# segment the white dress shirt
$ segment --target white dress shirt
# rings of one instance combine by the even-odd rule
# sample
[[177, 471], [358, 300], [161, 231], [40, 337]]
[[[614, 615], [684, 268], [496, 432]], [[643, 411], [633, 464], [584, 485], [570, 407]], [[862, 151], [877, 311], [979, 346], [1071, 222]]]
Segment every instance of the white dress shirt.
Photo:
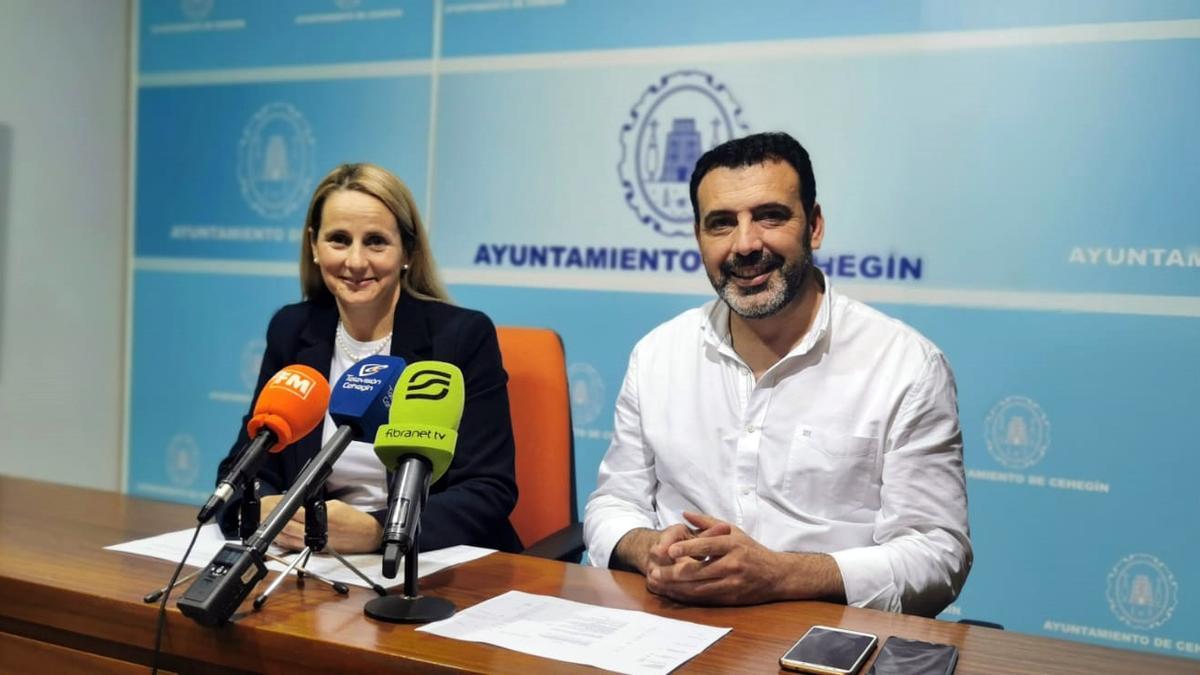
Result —
[[773, 551], [829, 552], [839, 566], [849, 605], [928, 615], [938, 613], [958, 596], [972, 561], [954, 377], [945, 358], [936, 346], [905, 324], [835, 292], [826, 279], [826, 291], [812, 327], [793, 350], [755, 381], [752, 371], [730, 346], [728, 306], [716, 299], [658, 326], [635, 346], [616, 406], [613, 440], [600, 467], [598, 484], [585, 509], [584, 536], [592, 563], [605, 568], [618, 541], [633, 528], [660, 529], [683, 521], [684, 510], [704, 513], [730, 522]]

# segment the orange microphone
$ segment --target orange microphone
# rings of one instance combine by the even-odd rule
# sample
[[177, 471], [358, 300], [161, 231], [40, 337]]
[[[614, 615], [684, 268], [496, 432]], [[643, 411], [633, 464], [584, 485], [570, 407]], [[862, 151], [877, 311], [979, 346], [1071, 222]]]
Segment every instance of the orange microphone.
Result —
[[330, 400], [330, 386], [325, 377], [312, 368], [302, 365], [292, 365], [281, 370], [270, 378], [260, 393], [255, 405], [251, 419], [247, 422], [247, 434], [256, 439], [266, 430], [273, 434], [268, 452], [276, 453], [311, 432], [323, 419]]
[[247, 433], [253, 439], [241, 454], [236, 464], [223, 478], [197, 516], [200, 523], [207, 522], [235, 493], [238, 485], [256, 475], [267, 452], [276, 453], [313, 431], [324, 417], [330, 398], [330, 386], [325, 377], [310, 367], [302, 365], [291, 365], [279, 371], [268, 380], [259, 394], [251, 418], [247, 424]]

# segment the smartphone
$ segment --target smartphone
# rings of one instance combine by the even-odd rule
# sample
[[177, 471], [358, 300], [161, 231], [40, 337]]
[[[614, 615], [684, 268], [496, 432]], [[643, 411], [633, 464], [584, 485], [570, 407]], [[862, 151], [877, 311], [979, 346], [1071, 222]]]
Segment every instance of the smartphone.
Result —
[[887, 639], [870, 671], [870, 675], [952, 675], [955, 669], [958, 657], [958, 649], [952, 645], [900, 638], [893, 635]]
[[821, 626], [812, 626], [780, 659], [780, 666], [785, 669], [803, 672], [836, 675], [850, 675], [857, 672], [872, 652], [877, 642], [877, 636], [843, 629]]

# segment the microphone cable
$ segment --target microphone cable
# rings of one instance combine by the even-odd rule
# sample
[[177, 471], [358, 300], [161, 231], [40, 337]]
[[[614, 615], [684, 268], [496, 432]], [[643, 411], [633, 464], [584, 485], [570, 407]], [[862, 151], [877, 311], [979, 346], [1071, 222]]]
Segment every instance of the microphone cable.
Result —
[[198, 523], [194, 531], [193, 536], [181, 560], [177, 565], [163, 594], [159, 607], [152, 665], [152, 675], [157, 675], [159, 666], [159, 659], [161, 651], [161, 643], [165, 626], [167, 602], [171, 591], [175, 585], [181, 571], [188, 558], [202, 528], [204, 523]]

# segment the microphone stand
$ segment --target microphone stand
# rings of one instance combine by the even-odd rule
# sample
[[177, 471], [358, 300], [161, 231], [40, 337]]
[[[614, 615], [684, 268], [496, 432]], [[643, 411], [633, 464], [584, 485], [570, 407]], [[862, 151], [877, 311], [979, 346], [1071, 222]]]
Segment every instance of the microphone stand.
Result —
[[305, 568], [313, 552], [328, 552], [344, 566], [365, 582], [380, 596], [386, 596], [386, 590], [372, 580], [328, 544], [328, 525], [327, 510], [323, 487], [305, 501], [305, 547], [291, 561], [268, 554], [268, 558], [288, 565], [287, 569], [273, 580], [263, 592], [254, 599], [253, 606], [255, 610], [260, 609], [288, 575], [295, 569], [297, 577], [297, 585], [302, 586], [306, 575], [328, 585], [338, 594], [345, 595], [350, 591], [346, 584], [329, 579]]
[[259, 491], [260, 483], [257, 478], [243, 478], [243, 498], [239, 505], [239, 536], [244, 543], [256, 530], [260, 523], [260, 504]]
[[[348, 594], [348, 588], [345, 584], [331, 580], [309, 570], [305, 567], [312, 551], [318, 551], [323, 548], [334, 556], [367, 583], [381, 596], [386, 594], [385, 590], [370, 579], [326, 544], [327, 534], [327, 521], [325, 503], [319, 496], [307, 502], [305, 537], [306, 549], [293, 560], [270, 553], [263, 554], [266, 559], [288, 566], [285, 572], [275, 579], [265, 592], [255, 600], [255, 609], [261, 608], [268, 596], [290, 572], [294, 570], [301, 585], [304, 577], [309, 576], [330, 586], [340, 594]], [[243, 477], [240, 483], [243, 497], [238, 506], [238, 531], [243, 543], [256, 531], [260, 523], [259, 480]], [[144, 596], [143, 601], [148, 604], [158, 601], [169, 588], [164, 586]], [[188, 582], [204, 571], [205, 567], [199, 567], [187, 575], [177, 579], [172, 589]]]
[[[404, 553], [404, 572], [403, 595], [388, 595], [370, 600], [364, 607], [364, 613], [373, 619], [393, 623], [424, 623], [450, 618], [456, 611], [455, 605], [449, 600], [432, 596], [421, 596], [418, 587], [418, 537], [414, 536], [413, 544], [409, 550]], [[419, 534], [419, 526], [415, 535]]]
[[[238, 518], [239, 528], [239, 535], [243, 542], [256, 531], [259, 524], [260, 514], [259, 483], [258, 479], [244, 475], [239, 478], [239, 484], [243, 497], [239, 504]], [[176, 580], [173, 585], [165, 586], [150, 593], [143, 597], [143, 602], [148, 604], [156, 602], [166, 592], [191, 580], [204, 571], [205, 567], [199, 567], [192, 572]], [[287, 562], [267, 553], [268, 558], [281, 562]]]

